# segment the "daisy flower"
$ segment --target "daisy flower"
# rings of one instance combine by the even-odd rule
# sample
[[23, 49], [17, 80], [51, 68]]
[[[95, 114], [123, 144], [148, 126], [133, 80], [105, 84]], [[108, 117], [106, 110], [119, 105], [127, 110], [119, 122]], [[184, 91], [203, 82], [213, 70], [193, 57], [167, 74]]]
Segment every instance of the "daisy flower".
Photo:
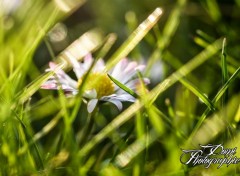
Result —
[[[122, 102], [128, 101], [129, 102], [134, 102], [135, 98], [131, 95], [123, 90], [112, 81], [108, 76], [106, 72], [104, 72], [105, 64], [103, 60], [99, 59], [95, 64], [88, 75], [87, 81], [85, 82], [83, 90], [84, 90], [83, 96], [87, 101], [87, 109], [89, 113], [93, 112], [96, 106], [99, 101], [106, 102], [110, 102], [117, 106], [120, 111], [122, 108]], [[60, 69], [56, 69], [57, 65], [51, 61], [49, 64], [49, 68], [45, 71], [53, 71], [54, 75], [49, 78], [46, 82], [41, 85], [41, 89], [51, 89], [56, 90], [60, 88], [63, 90], [66, 95], [75, 95], [77, 94], [82, 83], [84, 77], [90, 68], [93, 63], [93, 57], [89, 54], [83, 58], [83, 62], [79, 62], [73, 57], [69, 56], [68, 58], [73, 67], [73, 70], [77, 78], [77, 81], [68, 76], [64, 71]], [[136, 92], [140, 82], [139, 78], [136, 78], [137, 74], [137, 71], [143, 71], [145, 67], [144, 65], [139, 65], [134, 61], [130, 61], [125, 58], [116, 64], [114, 68], [110, 70], [108, 74], [123, 84], [130, 89]], [[145, 78], [143, 80], [145, 84], [149, 84], [149, 79]]]

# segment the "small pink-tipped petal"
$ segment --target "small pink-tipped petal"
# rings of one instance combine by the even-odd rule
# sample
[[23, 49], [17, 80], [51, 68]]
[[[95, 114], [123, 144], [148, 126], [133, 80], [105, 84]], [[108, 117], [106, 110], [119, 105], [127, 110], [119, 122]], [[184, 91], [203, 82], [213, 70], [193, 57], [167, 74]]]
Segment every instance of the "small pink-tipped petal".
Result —
[[92, 99], [88, 102], [87, 106], [87, 109], [89, 113], [92, 113], [96, 106], [98, 102], [98, 99]]
[[125, 60], [121, 60], [114, 68], [111, 74], [111, 76], [112, 76], [123, 84], [125, 84], [134, 77], [137, 73], [137, 71], [143, 71], [145, 67], [145, 65], [138, 65], [137, 62], [134, 61], [130, 62], [129, 63], [127, 59], [123, 59]]
[[105, 64], [103, 60], [104, 59], [99, 59], [96, 63], [93, 69], [93, 72], [102, 72], [105, 68]]
[[51, 78], [53, 79], [50, 79], [43, 83], [41, 86], [42, 89], [50, 89], [57, 90], [58, 89], [58, 85], [56, 80], [54, 79], [56, 78]]
[[55, 72], [55, 76], [51, 76], [50, 79], [56, 79], [56, 82], [57, 80], [60, 84], [64, 84], [69, 85], [69, 86], [74, 88], [77, 89], [77, 82], [67, 75], [63, 70], [59, 68], [60, 69], [57, 69], [57, 65], [53, 62], [49, 62], [49, 69], [46, 69], [46, 71], [53, 71]]
[[49, 62], [49, 68], [52, 70], [56, 69], [57, 66], [58, 65], [53, 62]]
[[113, 69], [111, 73], [111, 74], [115, 79], [120, 80], [121, 80], [123, 71], [126, 67], [128, 63], [128, 61], [125, 57], [125, 59], [123, 59], [117, 63], [115, 67]]
[[121, 75], [124, 75], [122, 79], [120, 80], [119, 81], [124, 84], [130, 80], [131, 78], [132, 80], [132, 77], [136, 75], [137, 72], [136, 72], [135, 68], [137, 67], [137, 63], [135, 62], [130, 62], [127, 67], [123, 70], [123, 74]]
[[81, 63], [82, 66], [85, 72], [88, 71], [93, 61], [92, 55], [90, 54], [86, 55], [83, 59], [83, 63]]
[[93, 90], [88, 90], [84, 92], [83, 96], [86, 98], [91, 99], [96, 99], [97, 97], [97, 93], [95, 89], [91, 89]]
[[62, 90], [71, 91], [78, 91], [76, 89], [69, 86], [70, 85], [63, 84], [58, 86], [62, 86], [60, 87]]
[[147, 66], [143, 65], [139, 65], [134, 69], [137, 71], [138, 71], [142, 72], [145, 68]]
[[41, 85], [41, 89], [48, 89], [57, 90], [58, 88], [57, 84], [55, 83], [46, 83]]
[[70, 53], [66, 52], [65, 54], [67, 55], [69, 60], [71, 63], [73, 67], [73, 70], [78, 79], [82, 77], [85, 72], [81, 66], [81, 65], [76, 58], [71, 55]]
[[138, 62], [133, 61], [131, 62], [130, 62], [124, 70], [125, 73], [128, 73], [134, 71], [137, 66], [138, 66], [137, 63]]
[[44, 71], [52, 71], [59, 75], [66, 75], [66, 73], [60, 68], [58, 68], [58, 65], [53, 62], [49, 62], [49, 68]]
[[[141, 80], [139, 79], [136, 79], [132, 80], [126, 83], [125, 86], [129, 88], [129, 89], [136, 90], [137, 87], [140, 83], [141, 85]], [[150, 80], [147, 78], [143, 78], [143, 83], [146, 85], [150, 84]], [[120, 89], [119, 87], [118, 89]]]

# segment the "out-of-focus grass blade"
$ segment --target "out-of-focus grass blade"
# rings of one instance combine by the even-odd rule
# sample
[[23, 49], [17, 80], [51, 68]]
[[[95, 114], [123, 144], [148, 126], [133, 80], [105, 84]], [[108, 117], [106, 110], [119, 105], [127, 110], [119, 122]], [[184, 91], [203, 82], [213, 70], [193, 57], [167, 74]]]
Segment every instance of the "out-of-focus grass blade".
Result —
[[209, 0], [206, 1], [207, 6], [207, 10], [209, 14], [214, 21], [219, 21], [221, 17], [221, 13], [217, 2], [216, 0], [207, 1]]
[[151, 106], [147, 108], [146, 109], [149, 116], [150, 121], [152, 125], [159, 135], [162, 135], [164, 131], [164, 126], [161, 118], [158, 113], [157, 113], [155, 109], [157, 108], [152, 108], [152, 106]]
[[217, 53], [221, 47], [221, 39], [218, 39], [212, 44], [207, 47], [206, 48], [206, 49], [196, 56], [191, 60], [175, 72], [154, 88], [148, 96], [149, 100], [152, 104], [160, 94], [176, 82], [180, 79], [188, 74], [193, 70], [204, 62], [211, 57]]
[[116, 167], [115, 167], [112, 165], [108, 165], [107, 167], [102, 170], [100, 176], [105, 176], [109, 175], [110, 176], [110, 175], [119, 176], [124, 176], [127, 174], [124, 174], [121, 170]]
[[206, 104], [211, 111], [215, 111], [215, 108], [211, 101], [212, 100], [208, 100], [210, 99], [204, 94], [194, 85], [186, 79], [184, 78], [178, 80], [187, 88], [192, 92]]
[[33, 141], [37, 141], [38, 140], [44, 136], [48, 133], [57, 125], [59, 121], [61, 116], [63, 115], [63, 111], [60, 111], [52, 120], [41, 129], [41, 131], [40, 131], [34, 135], [33, 140]]
[[88, 175], [88, 171], [92, 168], [90, 167], [94, 167], [93, 166], [96, 161], [96, 160], [95, 156], [90, 157], [86, 162], [85, 165], [81, 166], [79, 169], [79, 175], [83, 176], [87, 176]]
[[186, 3], [186, 0], [178, 0], [176, 6], [170, 15], [170, 16], [164, 27], [162, 35], [162, 38], [159, 38], [158, 41], [158, 46], [160, 50], [162, 50], [168, 46], [170, 42], [172, 37], [175, 33], [180, 22], [181, 12], [181, 11]]
[[[59, 69], [64, 69], [70, 66], [68, 59], [69, 55], [71, 55], [71, 57], [80, 58], [81, 58], [97, 47], [98, 47], [101, 41], [101, 36], [99, 35], [98, 34], [96, 30], [91, 30], [82, 35], [81, 37], [76, 40], [58, 56], [57, 62], [59, 63], [57, 69], [56, 67], [56, 71]], [[29, 87], [24, 90], [25, 91], [21, 93], [20, 98], [20, 102], [24, 102], [36, 92], [40, 87], [43, 82], [47, 80], [50, 76], [54, 74], [53, 72], [50, 72], [41, 77], [36, 80], [33, 81]]]
[[[136, 13], [132, 12], [134, 11], [130, 11], [125, 14], [125, 19], [127, 23], [127, 34], [130, 35], [137, 27], [139, 23], [137, 18]], [[135, 59], [140, 58], [141, 58], [140, 48], [141, 47], [137, 46], [133, 49], [135, 50], [132, 50], [131, 55], [131, 57]], [[149, 38], [149, 33], [143, 38], [146, 40]]]
[[216, 103], [226, 91], [232, 82], [237, 78], [239, 73], [240, 73], [240, 66], [235, 72], [227, 81], [218, 92], [216, 96], [214, 97], [213, 102], [214, 103]]
[[239, 122], [240, 120], [240, 106], [239, 104], [238, 110], [234, 118], [235, 122]]
[[156, 24], [163, 12], [161, 8], [156, 8], [148, 17], [146, 20], [141, 23], [138, 27], [120, 47], [111, 57], [109, 60], [108, 64], [106, 66], [106, 72], [110, 69], [123, 58], [127, 56], [129, 53], [142, 39], [155, 24]]
[[[19, 116], [17, 112], [13, 111], [12, 111], [14, 114], [16, 118], [19, 122], [20, 123], [23, 130], [25, 134], [26, 140], [27, 138], [28, 143], [31, 143], [33, 146], [33, 148], [30, 148], [31, 152], [31, 153], [35, 159], [35, 163], [39, 169], [44, 169], [44, 165], [43, 160], [40, 153], [39, 149], [37, 145], [33, 140], [33, 138], [30, 132], [29, 131], [28, 127], [26, 126]], [[35, 157], [33, 152], [35, 152], [36, 156]], [[31, 147], [29, 144], [27, 147]]]
[[124, 151], [118, 155], [117, 156], [114, 162], [115, 162], [116, 165], [120, 167], [124, 167], [131, 162], [133, 158], [134, 158], [141, 152], [146, 148], [150, 146], [159, 136], [159, 134], [154, 131], [156, 130], [152, 130], [148, 133], [147, 133], [140, 138], [138, 139], [132, 144]]
[[146, 69], [147, 74], [149, 74], [150, 70], [155, 62], [156, 60], [160, 58], [163, 50], [168, 46], [171, 41], [171, 39], [175, 33], [179, 25], [181, 18], [181, 12], [186, 2], [186, 0], [178, 0], [178, 1], [175, 8], [174, 9], [171, 13], [164, 27], [162, 35], [158, 35], [157, 48], [151, 55]]
[[[189, 146], [197, 146], [200, 144], [207, 144], [209, 143], [218, 137], [219, 137], [227, 132], [226, 130], [229, 130], [229, 128], [232, 128], [232, 124], [237, 123], [234, 120], [236, 114], [240, 103], [240, 94], [236, 94], [235, 96], [231, 97], [226, 106], [215, 113], [205, 120], [199, 128], [194, 134], [192, 133], [191, 135], [186, 141], [184, 145], [185, 147], [189, 148]], [[228, 140], [235, 141], [235, 138], [231, 136], [227, 138]], [[227, 112], [225, 117], [223, 118], [221, 117], [223, 113], [223, 112]], [[228, 111], [225, 110], [228, 109]]]
[[117, 35], [113, 33], [109, 34], [106, 38], [106, 41], [105, 41], [103, 46], [98, 54], [96, 58], [104, 58], [105, 56], [109, 51], [115, 42], [117, 38]]
[[[48, 13], [48, 18], [44, 19], [44, 23], [41, 25], [35, 21], [41, 20], [37, 18], [39, 18], [39, 13], [43, 13], [44, 10], [42, 8], [43, 6], [42, 2], [38, 2], [40, 6], [35, 6], [36, 4], [29, 11], [34, 12], [30, 15], [26, 16], [27, 20], [25, 20], [23, 24], [19, 27], [20, 32], [15, 32], [10, 38], [15, 36], [14, 40], [9, 40], [9, 44], [12, 48], [16, 48], [14, 54], [19, 56], [14, 58], [14, 64], [17, 66], [9, 77], [8, 81], [4, 82], [1, 91], [6, 87], [7, 83], [20, 75], [23, 77], [20, 80], [24, 78], [26, 73], [29, 66], [29, 64], [25, 64], [31, 62], [30, 58], [31, 59], [33, 54], [47, 30], [51, 27], [52, 23], [56, 20], [57, 14], [56, 10], [51, 9], [51, 13]], [[22, 43], [23, 38], [27, 38], [27, 39], [24, 45], [21, 45]]]
[[80, 6], [84, 3], [85, 3], [85, 0], [55, 0], [51, 3], [55, 3], [53, 4], [58, 7], [60, 11], [61, 10], [64, 13], [69, 13], [67, 14], [71, 13]]
[[210, 42], [210, 43], [214, 41], [215, 39], [214, 38], [203, 31], [199, 29], [195, 32], [200, 36], [200, 37], [208, 42]]
[[[226, 59], [227, 55], [226, 54], [226, 38], [224, 38], [222, 46], [221, 62], [222, 64], [221, 63], [222, 69], [222, 81], [223, 85], [226, 83], [229, 77], [228, 76], [227, 62]], [[224, 105], [227, 101], [228, 96], [228, 92], [227, 89], [223, 96], [222, 106], [223, 105], [224, 107]]]
[[[180, 79], [188, 74], [203, 63], [205, 61], [217, 53], [221, 47], [221, 41], [223, 40], [217, 40], [212, 44], [210, 45], [203, 51], [178, 70], [156, 86], [152, 91], [150, 91], [146, 97], [148, 101], [148, 105], [149, 105], [154, 102], [159, 95], [166, 90]], [[117, 128], [127, 121], [137, 112], [142, 108], [144, 104], [138, 100], [126, 110], [124, 111], [111, 122], [101, 131], [89, 142], [85, 144], [79, 152], [78, 155], [80, 157], [86, 156], [92, 149], [92, 148], [106, 137], [115, 129]]]
[[59, 55], [56, 60], [57, 63], [67, 62], [66, 68], [62, 68], [65, 69], [71, 67], [68, 57], [73, 57], [78, 60], [82, 59], [85, 56], [90, 53], [97, 48], [102, 44], [103, 38], [101, 34], [98, 29], [92, 29], [82, 35], [77, 39], [61, 53]]
[[207, 42], [203, 39], [197, 36], [198, 37], [194, 37], [194, 42], [200, 46], [204, 48], [208, 46], [209, 43]]
[[[36, 80], [33, 82], [26, 88], [25, 89], [19, 96], [19, 101], [20, 103], [24, 103], [27, 100], [41, 87], [42, 83], [46, 81], [50, 76], [54, 74], [54, 71], [50, 72], [49, 72], [42, 76], [42, 75]], [[55, 70], [61, 69], [64, 65], [65, 64], [59, 64]]]
[[112, 75], [107, 74], [110, 79], [118, 86], [123, 90], [131, 95], [136, 98], [138, 98], [138, 96], [134, 91], [130, 89], [120, 82], [111, 76]]
[[138, 75], [140, 82], [140, 86], [139, 91], [141, 96], [141, 100], [144, 101], [145, 108], [149, 116], [150, 121], [152, 124], [152, 125], [159, 134], [160, 136], [163, 133], [164, 129], [163, 123], [161, 118], [158, 112], [160, 112], [155, 110], [158, 108], [154, 108], [155, 106], [151, 104], [148, 104], [148, 102], [146, 98], [145, 98], [147, 94], [146, 87], [143, 80], [143, 75], [138, 70]]

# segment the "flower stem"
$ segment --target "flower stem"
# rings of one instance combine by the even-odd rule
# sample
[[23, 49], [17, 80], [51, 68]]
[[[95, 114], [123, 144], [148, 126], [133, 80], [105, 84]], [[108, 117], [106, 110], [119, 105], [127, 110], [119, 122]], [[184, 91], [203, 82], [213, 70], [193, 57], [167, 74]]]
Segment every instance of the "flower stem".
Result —
[[97, 111], [97, 107], [92, 113], [88, 113], [88, 115], [86, 123], [80, 133], [78, 137], [77, 136], [77, 140], [80, 147], [81, 146], [85, 143], [89, 136], [93, 128], [94, 124], [94, 118], [93, 118], [95, 115]]

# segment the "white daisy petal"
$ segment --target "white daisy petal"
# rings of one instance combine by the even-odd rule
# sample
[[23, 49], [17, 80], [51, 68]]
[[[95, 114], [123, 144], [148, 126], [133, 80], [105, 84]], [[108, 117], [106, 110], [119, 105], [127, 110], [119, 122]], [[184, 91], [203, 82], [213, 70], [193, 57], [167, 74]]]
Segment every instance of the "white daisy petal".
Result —
[[[57, 66], [55, 63], [51, 62], [50, 61], [49, 66], [50, 68], [45, 71], [54, 71], [59, 80], [58, 80], [61, 84], [65, 84], [70, 86], [76, 89], [77, 89], [77, 82], [70, 77], [61, 69], [56, 70]], [[55, 77], [54, 76], [50, 77], [55, 79]]]
[[130, 62], [127, 67], [123, 70], [123, 74], [121, 75], [124, 75], [122, 79], [120, 80], [119, 81], [124, 84], [130, 80], [131, 78], [132, 80], [132, 77], [136, 75], [137, 71], [136, 73], [135, 67], [137, 66], [137, 63], [135, 62]]
[[83, 60], [83, 64], [82, 62], [81, 64], [85, 72], [88, 71], [93, 61], [92, 55], [90, 54], [89, 54], [85, 56]]
[[121, 100], [117, 99], [117, 95], [113, 94], [114, 95], [106, 96], [103, 97], [99, 100], [103, 101], [110, 102], [114, 104], [116, 107], [117, 105], [117, 107], [121, 112], [122, 108], [122, 105]]
[[60, 87], [61, 85], [61, 87], [64, 91], [68, 91], [73, 92], [71, 91], [76, 91], [76, 89], [72, 87], [67, 84], [64, 84], [60, 83], [60, 84], [54, 79], [50, 80], [49, 80], [42, 84], [41, 87], [43, 89], [49, 89], [58, 90]]
[[71, 63], [73, 67], [73, 70], [78, 79], [82, 77], [85, 72], [84, 71], [82, 67], [81, 69], [81, 66], [77, 59], [74, 57], [68, 52], [64, 53], [69, 57], [67, 57]]
[[[128, 60], [124, 59], [125, 60], [121, 60], [115, 67], [112, 72], [111, 76], [112, 76], [123, 84], [127, 83], [130, 79], [133, 79], [131, 78], [137, 74], [135, 73], [137, 73], [135, 68], [138, 67], [137, 62], [134, 61], [129, 63]], [[144, 68], [140, 67], [139, 66], [139, 70]]]
[[65, 77], [63, 78], [59, 78], [58, 81], [60, 84], [64, 84], [69, 86], [70, 87], [75, 88], [73, 89], [78, 89], [78, 84], [77, 86], [78, 83], [74, 80], [69, 77]]
[[98, 99], [93, 99], [89, 101], [87, 105], [87, 109], [89, 113], [92, 113], [96, 106], [98, 102]]
[[119, 111], [121, 111], [123, 106], [122, 105], [121, 101], [117, 100], [113, 100], [109, 99], [111, 100], [107, 100], [112, 103], [117, 107]]
[[103, 60], [104, 59], [99, 59], [96, 63], [93, 69], [93, 72], [102, 72], [105, 68], [105, 64]]
[[128, 60], [126, 59], [122, 59], [121, 61], [117, 63], [115, 67], [113, 69], [111, 73], [112, 76], [116, 79], [120, 81], [122, 77], [123, 72], [122, 72], [124, 69], [124, 67], [125, 69], [128, 63]]
[[69, 86], [70, 85], [62, 84], [61, 87], [63, 90], [70, 91], [78, 91], [76, 89]]
[[129, 94], [125, 94], [127, 93], [119, 95], [116, 97], [114, 98], [121, 101], [135, 102], [136, 98], [135, 98]]
[[137, 66], [137, 62], [133, 61], [134, 62], [130, 62], [124, 70], [125, 73], [128, 73], [134, 71]]
[[106, 101], [113, 100], [117, 100], [125, 102], [124, 101], [134, 102], [135, 100], [135, 98], [129, 94], [125, 93], [124, 93], [117, 95], [118, 94], [114, 94], [107, 96], [102, 97], [100, 100]]
[[[125, 86], [129, 88], [129, 89], [136, 90], [136, 88], [141, 82], [141, 80], [139, 79], [135, 79], [133, 80], [132, 80], [126, 83]], [[150, 80], [147, 78], [143, 78], [143, 81], [145, 85], [146, 85], [150, 84]]]
[[146, 66], [144, 65], [138, 65], [135, 69], [136, 71], [140, 71], [140, 72], [144, 70]]

